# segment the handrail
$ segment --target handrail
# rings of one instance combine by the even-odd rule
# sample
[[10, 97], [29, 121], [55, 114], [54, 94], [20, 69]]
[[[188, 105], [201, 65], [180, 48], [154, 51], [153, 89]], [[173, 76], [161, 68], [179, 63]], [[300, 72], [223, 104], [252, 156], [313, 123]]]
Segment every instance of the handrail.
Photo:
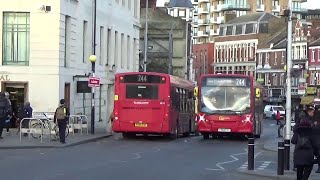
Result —
[[[81, 130], [80, 131], [81, 135], [83, 135], [83, 119], [84, 117], [86, 124], [86, 128], [85, 126], [86, 130], [86, 131], [88, 135], [88, 117], [84, 115], [70, 115], [69, 117], [69, 124], [71, 123], [73, 130], [73, 137], [74, 135], [74, 129], [76, 129], [75, 126], [75, 124], [79, 125], [79, 123], [75, 123], [75, 119], [76, 121], [79, 117], [80, 121], [80, 128], [76, 128]], [[70, 122], [71, 118], [72, 120], [72, 122]]]
[[24, 129], [28, 129], [27, 132], [23, 132], [26, 133], [28, 133], [28, 137], [30, 140], [31, 122], [34, 120], [38, 121], [41, 125], [41, 132], [40, 141], [42, 144], [43, 140], [42, 142], [43, 132], [43, 126], [44, 124], [40, 119], [36, 118], [23, 118], [20, 122], [20, 142], [22, 138], [22, 122], [26, 120], [29, 120], [28, 124], [28, 128], [24, 128]]

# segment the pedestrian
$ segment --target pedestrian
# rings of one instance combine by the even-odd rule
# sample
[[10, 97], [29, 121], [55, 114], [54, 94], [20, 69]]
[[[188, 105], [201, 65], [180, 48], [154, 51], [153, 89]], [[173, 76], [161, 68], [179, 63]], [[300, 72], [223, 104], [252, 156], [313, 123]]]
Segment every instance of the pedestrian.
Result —
[[30, 102], [26, 102], [24, 106], [24, 110], [26, 111], [26, 118], [32, 118], [33, 109], [30, 104]]
[[277, 110], [276, 115], [277, 126], [278, 125], [280, 125], [278, 124], [282, 122], [280, 122], [281, 118], [281, 115], [279, 110]]
[[[294, 133], [292, 138], [291, 141], [292, 144], [295, 144], [294, 153], [294, 164], [297, 169], [297, 180], [307, 180], [309, 177], [312, 171], [314, 162], [314, 156], [318, 156], [318, 152], [317, 147], [313, 138], [312, 131], [312, 124], [309, 120], [305, 119], [307, 120], [301, 120], [299, 124], [298, 125], [294, 127]], [[313, 110], [311, 109], [307, 109], [307, 112]]]
[[9, 109], [8, 114], [6, 118], [5, 123], [6, 131], [7, 135], [10, 135], [10, 127], [12, 124], [13, 115], [12, 106], [10, 99], [10, 94], [7, 92], [5, 92], [5, 96], [7, 99], [10, 107], [10, 111]]
[[0, 93], [0, 139], [3, 139], [2, 135], [3, 129], [5, 126], [5, 121], [7, 117], [10, 110], [10, 105], [8, 100], [5, 96], [5, 93], [1, 92]]
[[54, 121], [58, 124], [59, 132], [60, 143], [65, 144], [65, 136], [67, 125], [68, 120], [70, 115], [69, 110], [65, 105], [65, 100], [61, 98], [59, 107], [56, 109], [54, 117]]
[[[313, 132], [312, 130], [314, 138], [314, 139], [316, 143], [317, 147], [318, 150], [320, 151], [320, 119], [319, 112], [319, 108], [320, 107], [316, 108], [315, 118], [313, 124]], [[316, 163], [318, 164], [318, 170], [317, 168], [316, 173], [320, 173], [320, 162]], [[319, 153], [317, 154], [320, 154], [320, 152]]]

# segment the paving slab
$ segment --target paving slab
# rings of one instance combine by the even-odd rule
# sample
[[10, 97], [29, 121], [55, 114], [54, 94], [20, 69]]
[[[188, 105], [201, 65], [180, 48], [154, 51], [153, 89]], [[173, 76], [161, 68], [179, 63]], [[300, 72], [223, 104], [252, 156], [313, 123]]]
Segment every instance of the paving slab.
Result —
[[95, 131], [95, 134], [90, 134], [83, 133], [82, 135], [79, 133], [75, 133], [74, 136], [71, 132], [66, 139], [66, 143], [64, 144], [60, 143], [59, 140], [55, 139], [52, 135], [50, 139], [48, 136], [43, 136], [42, 142], [42, 144], [40, 139], [36, 139], [31, 136], [22, 136], [20, 142], [20, 134], [16, 132], [18, 131], [16, 129], [12, 129], [11, 131], [10, 129], [10, 135], [7, 135], [5, 131], [4, 131], [2, 135], [3, 139], [0, 139], [0, 149], [28, 149], [49, 148], [62, 148], [74, 146], [91, 142], [97, 141], [108, 137], [112, 135], [112, 133], [106, 132], [107, 131], [101, 129]]
[[[277, 175], [277, 171], [275, 170], [246, 170], [240, 169], [239, 168], [238, 173], [248, 175], [254, 176], [258, 178], [261, 177], [269, 178], [277, 180], [291, 180], [296, 179], [296, 172], [291, 170], [290, 171], [286, 171], [285, 170], [284, 175]], [[312, 172], [309, 178], [309, 180], [316, 180], [320, 179], [320, 175], [313, 172]]]

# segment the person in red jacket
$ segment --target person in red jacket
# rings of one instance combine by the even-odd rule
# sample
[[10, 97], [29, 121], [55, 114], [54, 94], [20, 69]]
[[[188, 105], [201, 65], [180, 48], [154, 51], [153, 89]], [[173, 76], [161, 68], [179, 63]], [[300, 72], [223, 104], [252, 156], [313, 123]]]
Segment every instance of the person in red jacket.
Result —
[[277, 110], [276, 117], [277, 124], [278, 126], [280, 122], [281, 124], [280, 119], [281, 121], [281, 115], [279, 110]]

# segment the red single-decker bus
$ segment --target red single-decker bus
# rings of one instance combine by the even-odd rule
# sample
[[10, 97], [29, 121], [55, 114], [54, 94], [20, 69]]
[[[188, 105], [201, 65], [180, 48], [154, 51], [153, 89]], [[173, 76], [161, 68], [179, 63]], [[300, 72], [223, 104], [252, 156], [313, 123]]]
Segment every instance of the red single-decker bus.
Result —
[[198, 131], [202, 134], [204, 139], [208, 139], [210, 135], [217, 136], [232, 135], [251, 136], [260, 137], [262, 131], [263, 109], [262, 96], [260, 96], [261, 86], [257, 87], [258, 84], [254, 83], [253, 77], [239, 74], [209, 74], [200, 76], [200, 81], [198, 97], [198, 106], [197, 125]]
[[186, 80], [166, 74], [149, 72], [131, 72], [125, 73], [117, 74], [115, 78], [114, 118], [112, 128], [113, 132], [122, 133], [124, 137], [131, 137], [138, 134], [167, 135], [173, 138], [177, 138], [181, 133], [185, 136], [189, 135], [192, 132], [196, 131], [195, 124], [193, 93], [194, 85], [191, 81]]

